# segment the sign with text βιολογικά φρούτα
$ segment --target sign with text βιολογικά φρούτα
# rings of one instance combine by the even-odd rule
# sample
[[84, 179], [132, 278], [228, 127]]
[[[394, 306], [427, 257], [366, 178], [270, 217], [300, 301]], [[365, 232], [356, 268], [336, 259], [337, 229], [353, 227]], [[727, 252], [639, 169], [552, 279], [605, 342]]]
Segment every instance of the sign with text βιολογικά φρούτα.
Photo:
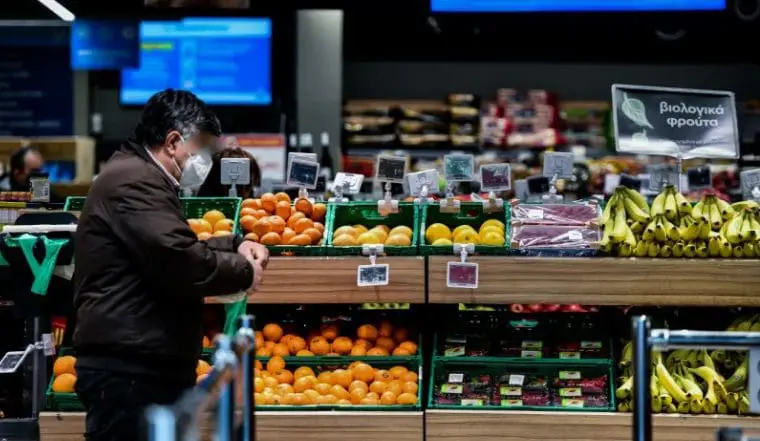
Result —
[[696, 90], [614, 84], [612, 88], [613, 118], [613, 126], [617, 150], [621, 152], [679, 157], [684, 159], [695, 158], [738, 158], [739, 144], [734, 93], [727, 91]]

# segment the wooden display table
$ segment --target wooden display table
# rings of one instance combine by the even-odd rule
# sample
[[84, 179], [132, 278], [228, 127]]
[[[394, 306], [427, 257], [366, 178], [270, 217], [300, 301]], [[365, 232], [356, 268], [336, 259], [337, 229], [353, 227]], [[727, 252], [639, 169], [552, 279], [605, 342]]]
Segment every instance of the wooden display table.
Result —
[[[425, 257], [385, 257], [379, 256], [376, 263], [390, 264], [390, 278], [387, 286], [377, 287], [357, 287], [357, 266], [369, 264], [369, 257], [272, 257], [265, 273], [262, 288], [250, 298], [249, 303], [272, 304], [297, 304], [320, 303], [330, 304], [365, 303], [425, 303]], [[214, 303], [214, 298], [207, 298], [207, 303]]]
[[[423, 441], [423, 412], [326, 412], [284, 411], [282, 412], [258, 412], [256, 421], [257, 429], [257, 441]], [[84, 413], [61, 413], [45, 412], [40, 415], [40, 441], [83, 441], [84, 423]], [[209, 423], [202, 427], [202, 439], [209, 439]]]
[[[569, 412], [529, 412], [459, 411], [427, 410], [426, 415], [426, 441], [463, 441], [467, 440], [488, 441], [502, 441], [506, 440], [521, 441], [632, 441], [632, 414], [616, 413]], [[760, 418], [719, 415], [704, 416], [674, 415], [653, 415], [654, 441], [715, 441], [715, 430], [720, 427], [740, 427], [751, 430], [760, 430]]]
[[486, 257], [471, 257], [467, 261], [479, 263], [479, 287], [475, 290], [447, 288], [446, 283], [446, 262], [459, 260], [451, 255], [429, 257], [428, 268], [429, 303], [470, 303], [491, 304], [530, 303], [606, 305], [717, 306], [760, 306], [760, 260], [718, 259], [554, 258]]

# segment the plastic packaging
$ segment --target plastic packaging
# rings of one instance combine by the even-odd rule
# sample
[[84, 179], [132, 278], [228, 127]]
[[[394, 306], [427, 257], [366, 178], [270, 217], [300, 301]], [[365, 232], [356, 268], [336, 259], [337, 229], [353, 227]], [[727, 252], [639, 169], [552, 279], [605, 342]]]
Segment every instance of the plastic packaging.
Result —
[[600, 232], [598, 227], [560, 226], [530, 225], [522, 225], [518, 226], [513, 226], [512, 235], [512, 248], [527, 249], [560, 249], [581, 250], [596, 249], [598, 241], [600, 240]]
[[551, 225], [580, 226], [595, 225], [602, 214], [599, 205], [593, 202], [566, 204], [523, 204], [519, 203], [512, 203], [512, 222], [513, 226], [524, 225]]

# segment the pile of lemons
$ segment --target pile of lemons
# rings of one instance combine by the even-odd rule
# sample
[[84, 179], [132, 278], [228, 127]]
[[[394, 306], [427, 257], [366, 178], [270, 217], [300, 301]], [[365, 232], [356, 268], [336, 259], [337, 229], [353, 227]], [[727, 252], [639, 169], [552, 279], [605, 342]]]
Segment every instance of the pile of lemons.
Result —
[[505, 242], [505, 226], [503, 222], [495, 219], [491, 219], [484, 221], [477, 231], [470, 225], [460, 225], [455, 227], [453, 231], [446, 225], [441, 223], [434, 223], [427, 227], [425, 231], [425, 238], [427, 244], [435, 246], [450, 246], [456, 243], [495, 246], [504, 246]]
[[392, 229], [385, 225], [378, 225], [368, 229], [365, 225], [351, 225], [341, 226], [334, 231], [332, 241], [332, 245], [337, 247], [346, 246], [376, 245], [407, 246], [412, 246], [413, 230], [407, 226], [397, 226]]

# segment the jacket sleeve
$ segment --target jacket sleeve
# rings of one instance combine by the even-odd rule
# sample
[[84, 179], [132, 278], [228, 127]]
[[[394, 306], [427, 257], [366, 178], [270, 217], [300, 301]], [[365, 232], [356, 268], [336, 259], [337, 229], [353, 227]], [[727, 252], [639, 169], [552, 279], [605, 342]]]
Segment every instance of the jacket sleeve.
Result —
[[242, 236], [238, 235], [227, 235], [229, 236], [213, 237], [210, 238], [205, 241], [208, 244], [209, 248], [215, 251], [236, 252], [238, 247], [242, 244], [243, 240]]
[[232, 252], [215, 251], [209, 244], [198, 240], [184, 218], [178, 198], [167, 191], [164, 182], [154, 182], [148, 178], [134, 180], [121, 189], [113, 199], [113, 227], [145, 277], [167, 294], [181, 297], [188, 296], [194, 298], [229, 294], [249, 289], [253, 280], [253, 267], [244, 257]]

